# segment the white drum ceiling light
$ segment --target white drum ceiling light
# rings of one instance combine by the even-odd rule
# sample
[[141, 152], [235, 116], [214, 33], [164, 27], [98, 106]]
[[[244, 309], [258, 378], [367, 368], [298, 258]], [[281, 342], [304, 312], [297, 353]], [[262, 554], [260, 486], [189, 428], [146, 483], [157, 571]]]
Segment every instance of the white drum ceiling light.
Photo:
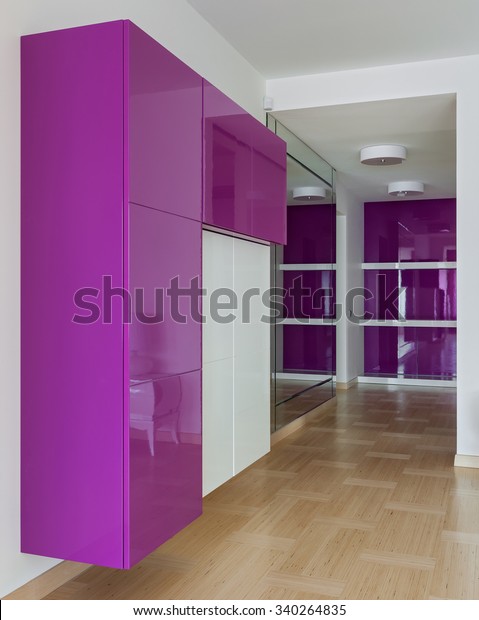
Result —
[[420, 195], [424, 193], [424, 183], [417, 181], [401, 181], [397, 182], [393, 182], [389, 183], [388, 187], [388, 191], [389, 195], [398, 197], [415, 196]]
[[402, 163], [406, 159], [407, 153], [406, 147], [399, 145], [392, 145], [380, 145], [368, 146], [361, 149], [360, 154], [360, 162], [366, 165], [379, 166], [388, 166]]
[[306, 187], [298, 187], [293, 189], [293, 199], [298, 201], [302, 201], [323, 200], [326, 196], [326, 189], [322, 187], [318, 186], [308, 186]]

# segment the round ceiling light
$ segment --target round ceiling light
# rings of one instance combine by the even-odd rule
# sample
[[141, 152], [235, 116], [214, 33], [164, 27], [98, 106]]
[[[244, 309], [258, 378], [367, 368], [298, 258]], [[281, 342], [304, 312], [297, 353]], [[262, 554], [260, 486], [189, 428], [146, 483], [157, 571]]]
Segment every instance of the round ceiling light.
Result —
[[298, 187], [293, 189], [293, 199], [298, 201], [302, 201], [323, 200], [326, 196], [326, 189], [322, 187], [318, 186], [309, 186], [307, 187]]
[[366, 165], [385, 166], [399, 164], [405, 160], [407, 155], [407, 151], [406, 147], [398, 145], [376, 145], [362, 148], [360, 152], [360, 162]]
[[389, 195], [394, 196], [401, 197], [412, 196], [416, 196], [424, 193], [424, 185], [422, 182], [414, 181], [401, 181], [389, 183], [388, 187], [388, 191]]

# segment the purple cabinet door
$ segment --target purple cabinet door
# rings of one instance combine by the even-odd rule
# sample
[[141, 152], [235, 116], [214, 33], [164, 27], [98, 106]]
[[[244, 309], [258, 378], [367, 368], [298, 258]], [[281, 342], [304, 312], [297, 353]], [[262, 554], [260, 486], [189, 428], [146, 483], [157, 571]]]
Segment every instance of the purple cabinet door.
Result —
[[130, 539], [127, 551], [126, 567], [132, 566], [200, 515], [202, 508], [201, 439], [201, 371], [172, 376], [152, 381], [132, 382], [130, 389], [129, 491], [130, 505]]
[[21, 342], [22, 466], [22, 552], [117, 567], [123, 567], [123, 344], [121, 305], [115, 303], [111, 320], [106, 324], [101, 309], [102, 275], [109, 274], [115, 287], [122, 287], [123, 174], [123, 22], [111, 23], [22, 37], [22, 338]]
[[196, 220], [201, 221], [202, 165], [202, 78], [140, 29], [130, 22], [125, 21], [125, 56], [128, 69], [127, 74], [128, 94], [126, 103], [129, 120], [128, 142], [129, 154], [129, 201]]
[[286, 143], [261, 124], [257, 123], [253, 129], [252, 168], [252, 214], [251, 233], [254, 237], [280, 244], [286, 244], [286, 207], [287, 197], [286, 174]]
[[132, 204], [129, 210], [129, 289], [132, 301], [132, 316], [128, 339], [130, 388], [128, 497], [129, 511], [126, 516], [127, 522], [125, 561], [127, 567], [134, 564], [201, 514], [201, 330], [199, 297], [201, 260], [201, 223], [138, 205]]
[[209, 225], [270, 241], [286, 243], [286, 146], [283, 141], [208, 82], [204, 81], [204, 185], [205, 189], [203, 221]]
[[205, 188], [204, 211], [204, 222], [217, 227], [245, 234], [251, 235], [252, 185], [252, 159], [251, 154], [252, 124], [250, 115], [208, 82], [204, 81], [204, 180]]
[[129, 376], [132, 381], [153, 380], [168, 375], [180, 374], [201, 368], [201, 324], [199, 314], [201, 309], [199, 296], [201, 265], [201, 223], [145, 207], [132, 204], [129, 210], [129, 253], [130, 257], [129, 286], [133, 312], [129, 332]]

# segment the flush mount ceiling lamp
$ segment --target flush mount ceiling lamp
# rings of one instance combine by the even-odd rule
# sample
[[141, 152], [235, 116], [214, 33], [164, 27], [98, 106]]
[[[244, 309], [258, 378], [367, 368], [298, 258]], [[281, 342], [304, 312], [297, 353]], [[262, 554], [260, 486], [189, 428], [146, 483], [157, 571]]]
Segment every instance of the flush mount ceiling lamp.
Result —
[[298, 187], [293, 189], [293, 199], [297, 201], [314, 201], [323, 200], [326, 196], [326, 189], [322, 187], [318, 186], [308, 186], [306, 187]]
[[388, 166], [402, 163], [406, 159], [407, 153], [406, 147], [399, 145], [376, 145], [362, 148], [360, 152], [360, 162], [366, 165], [377, 166]]
[[398, 197], [415, 196], [420, 195], [424, 193], [424, 185], [422, 182], [414, 181], [401, 181], [389, 183], [388, 187], [388, 191], [389, 195]]

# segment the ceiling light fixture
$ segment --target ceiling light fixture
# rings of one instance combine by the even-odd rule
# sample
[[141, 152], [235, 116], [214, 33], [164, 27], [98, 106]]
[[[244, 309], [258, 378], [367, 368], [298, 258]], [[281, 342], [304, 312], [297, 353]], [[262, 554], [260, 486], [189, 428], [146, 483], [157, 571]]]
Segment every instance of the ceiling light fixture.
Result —
[[414, 181], [401, 181], [389, 183], [388, 187], [388, 191], [389, 195], [398, 197], [415, 196], [420, 195], [424, 193], [424, 185], [422, 182]]
[[302, 201], [323, 200], [326, 196], [326, 189], [322, 187], [316, 186], [308, 186], [306, 187], [299, 187], [293, 189], [293, 199], [298, 201]]
[[366, 165], [381, 166], [385, 166], [399, 164], [405, 160], [407, 155], [407, 151], [406, 147], [398, 145], [376, 145], [362, 148], [360, 152], [360, 162]]

